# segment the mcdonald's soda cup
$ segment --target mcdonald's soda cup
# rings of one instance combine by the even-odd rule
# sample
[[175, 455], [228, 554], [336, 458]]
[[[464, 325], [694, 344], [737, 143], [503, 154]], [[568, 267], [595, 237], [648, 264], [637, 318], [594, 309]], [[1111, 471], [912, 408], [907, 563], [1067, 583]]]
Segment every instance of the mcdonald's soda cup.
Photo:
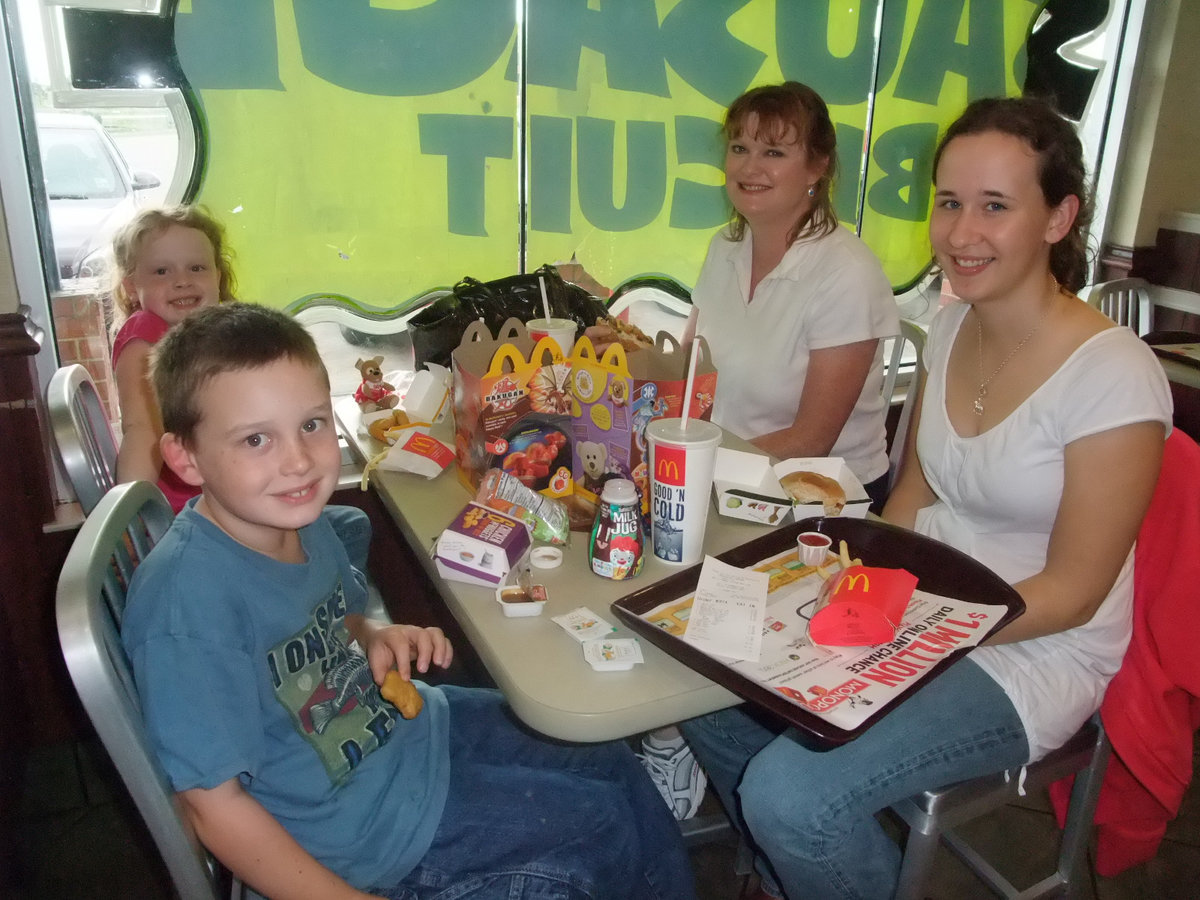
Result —
[[698, 563], [703, 557], [703, 543], [714, 471], [716, 450], [722, 439], [722, 430], [713, 423], [689, 418], [685, 428], [679, 417], [651, 420], [646, 429], [650, 460], [651, 522], [652, 549], [655, 556], [668, 563], [687, 565]]

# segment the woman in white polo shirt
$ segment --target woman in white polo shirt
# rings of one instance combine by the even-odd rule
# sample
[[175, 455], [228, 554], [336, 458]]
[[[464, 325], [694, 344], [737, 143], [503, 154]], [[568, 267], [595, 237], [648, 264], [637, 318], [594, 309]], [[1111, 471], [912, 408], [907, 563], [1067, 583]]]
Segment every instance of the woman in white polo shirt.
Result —
[[[778, 458], [840, 456], [864, 485], [877, 513], [886, 499], [888, 467], [881, 339], [899, 333], [899, 314], [888, 281], [873, 253], [852, 232], [839, 226], [832, 204], [832, 182], [836, 167], [836, 136], [825, 102], [810, 87], [791, 81], [751, 89], [731, 104], [724, 122], [726, 189], [735, 211], [731, 223], [713, 238], [692, 296], [694, 307], [683, 338], [686, 345], [697, 332], [707, 339], [719, 377], [712, 420]], [[703, 795], [707, 778], [675, 727], [655, 731], [643, 741], [643, 758], [648, 772], [679, 819], [692, 816]]]
[[707, 339], [720, 380], [712, 420], [778, 458], [839, 455], [865, 486], [878, 509], [886, 496], [887, 464], [881, 340], [899, 333], [899, 315], [888, 280], [873, 253], [849, 230], [839, 227], [832, 201], [832, 183], [836, 168], [836, 135], [825, 103], [813, 89], [792, 81], [750, 89], [730, 106], [724, 122], [726, 190], [735, 211], [731, 223], [713, 238], [693, 293], [694, 308], [686, 337], [695, 332]]

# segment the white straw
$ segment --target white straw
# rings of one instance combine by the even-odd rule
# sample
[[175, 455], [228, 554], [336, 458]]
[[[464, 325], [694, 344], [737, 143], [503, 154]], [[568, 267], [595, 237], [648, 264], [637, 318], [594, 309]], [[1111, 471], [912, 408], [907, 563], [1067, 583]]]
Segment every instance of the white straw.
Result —
[[693, 339], [690, 356], [681, 416], [681, 430], [686, 431], [688, 422], [695, 375], [699, 351], [699, 337]]
[[550, 307], [548, 301], [546, 289], [543, 275], [539, 275], [539, 284], [544, 311], [544, 315], [546, 319], [550, 319], [551, 317]]

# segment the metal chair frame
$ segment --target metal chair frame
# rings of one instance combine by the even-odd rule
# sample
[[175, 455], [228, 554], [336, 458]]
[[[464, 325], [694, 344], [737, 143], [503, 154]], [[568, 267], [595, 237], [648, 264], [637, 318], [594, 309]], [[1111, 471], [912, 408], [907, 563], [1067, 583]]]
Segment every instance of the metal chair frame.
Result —
[[58, 458], [86, 517], [115, 482], [118, 447], [108, 416], [91, 376], [82, 365], [74, 364], [59, 369], [52, 377], [47, 389], [47, 403], [50, 423]]
[[[939, 843], [944, 842], [995, 894], [1011, 900], [1029, 900], [1052, 896], [1078, 897], [1087, 874], [1086, 858], [1096, 806], [1111, 750], [1098, 713], [1062, 747], [1024, 769], [1023, 778], [1003, 772], [921, 793], [889, 808], [909, 826], [895, 900], [914, 900], [923, 896]], [[1028, 888], [1018, 889], [953, 829], [1015, 800], [1023, 790], [1039, 790], [1071, 774], [1075, 775], [1055, 872]]]
[[913, 321], [902, 319], [900, 323], [900, 334], [893, 341], [886, 369], [882, 394], [890, 406], [893, 400], [906, 346], [911, 343], [916, 351], [916, 362], [907, 385], [905, 396], [889, 452], [889, 489], [895, 482], [903, 456], [913, 409], [923, 381], [922, 360], [926, 336], [925, 331]]
[[[59, 579], [56, 602], [59, 638], [66, 665], [87, 714], [155, 842], [181, 900], [220, 900], [218, 865], [206, 853], [179, 808], [166, 777], [149, 744], [142, 719], [140, 701], [120, 638], [127, 589], [134, 571], [170, 526], [174, 513], [157, 487], [145, 481], [118, 485], [106, 493], [86, 519], [67, 556]], [[229, 897], [236, 899], [247, 896], [241, 883], [234, 878]]]
[[1119, 324], [1128, 326], [1136, 333], [1140, 335], [1150, 330], [1151, 326], [1152, 311], [1148, 282], [1141, 278], [1125, 278], [1093, 285], [1087, 294], [1086, 302]]

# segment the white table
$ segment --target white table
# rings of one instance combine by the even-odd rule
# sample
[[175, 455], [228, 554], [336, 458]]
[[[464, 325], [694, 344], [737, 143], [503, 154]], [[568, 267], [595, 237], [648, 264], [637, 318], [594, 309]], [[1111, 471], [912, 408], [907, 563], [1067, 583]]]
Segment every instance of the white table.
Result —
[[1200, 343], [1161, 345], [1153, 347], [1169, 380], [1193, 388], [1200, 389]]
[[[550, 597], [540, 617], [505, 618], [492, 589], [441, 579], [432, 561], [433, 543], [470, 497], [452, 465], [432, 481], [407, 473], [374, 470], [370, 481], [413, 549], [446, 605], [518, 716], [536, 731], [565, 740], [592, 742], [624, 737], [737, 704], [740, 699], [646, 642], [641, 643], [646, 662], [626, 672], [594, 672], [582, 657], [580, 646], [549, 618], [583, 605], [619, 627], [616, 637], [633, 637], [608, 608], [614, 600], [679, 570], [648, 554], [642, 574], [632, 581], [615, 582], [592, 574], [588, 568], [585, 533], [574, 533], [560, 569], [534, 569], [535, 580], [545, 584]], [[714, 508], [710, 511], [705, 540], [705, 551], [714, 555], [763, 535], [765, 526], [719, 516]], [[350, 397], [336, 403], [335, 413], [353, 454], [362, 462], [385, 448], [373, 438], [359, 433], [360, 412]], [[747, 450], [747, 443], [727, 434], [727, 446]], [[439, 436], [450, 438], [450, 428], [444, 422]]]

